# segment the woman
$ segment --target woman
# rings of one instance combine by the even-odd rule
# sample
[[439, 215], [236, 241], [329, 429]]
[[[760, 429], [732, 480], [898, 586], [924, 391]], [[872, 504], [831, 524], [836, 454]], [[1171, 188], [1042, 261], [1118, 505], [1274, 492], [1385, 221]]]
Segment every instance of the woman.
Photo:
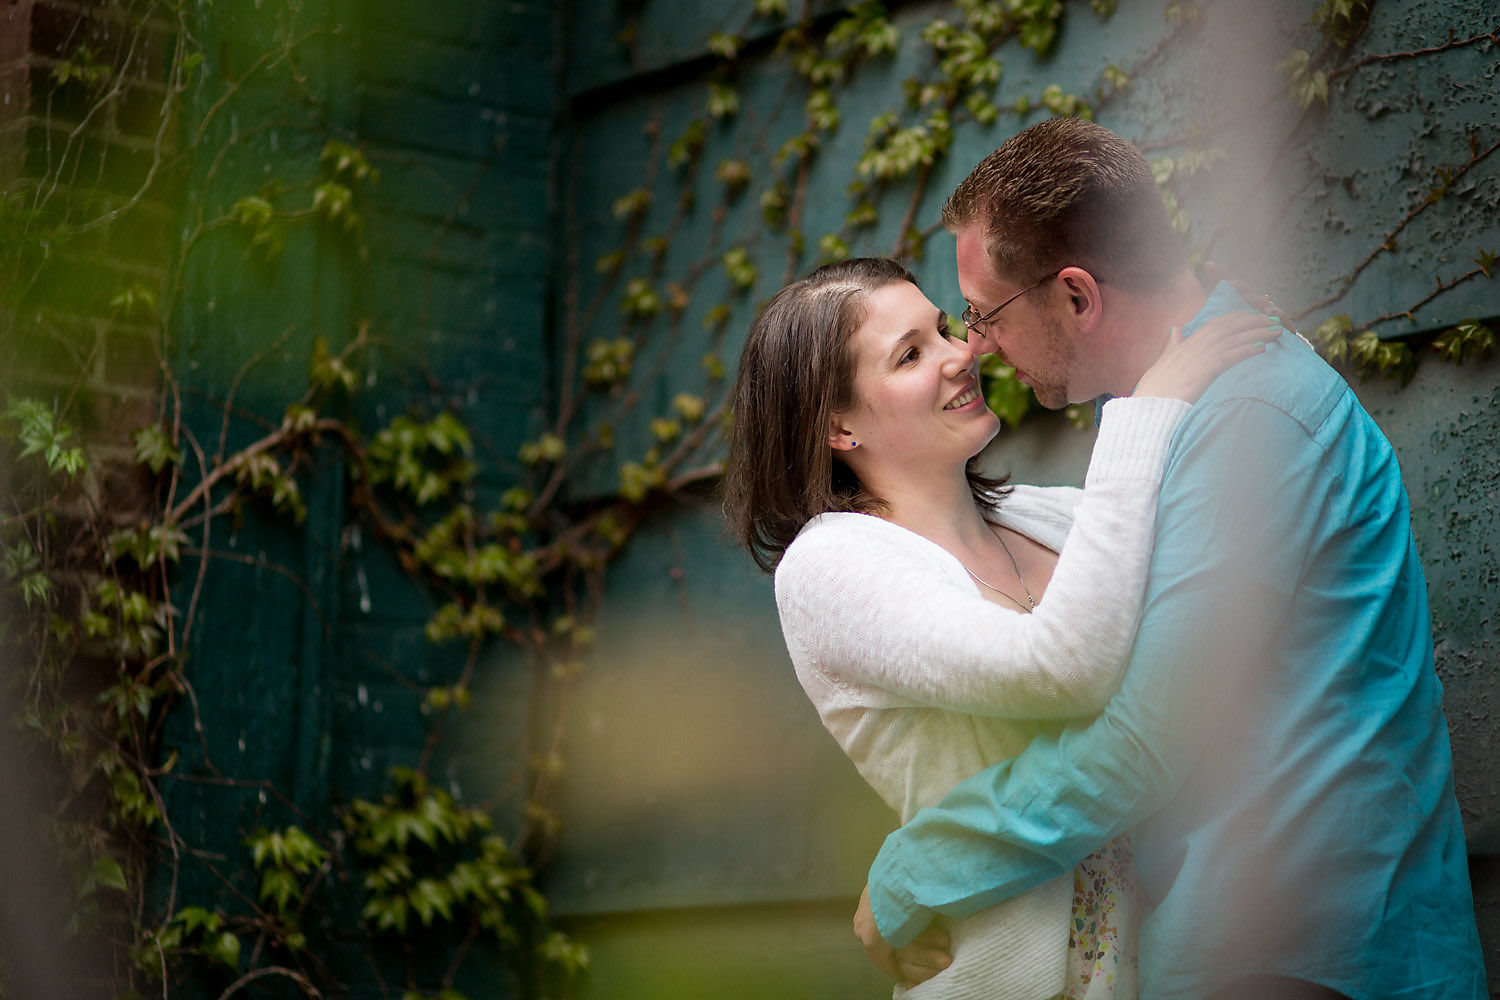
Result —
[[[777, 603], [791, 658], [825, 725], [864, 776], [905, 821], [965, 777], [1016, 754], [1049, 721], [1096, 712], [1112, 693], [1129, 650], [1143, 595], [1158, 487], [1169, 440], [1182, 414], [1219, 372], [1259, 351], [1273, 332], [1263, 317], [1242, 314], [1209, 324], [1187, 341], [1177, 336], [1129, 397], [1108, 402], [1084, 489], [1011, 487], [977, 474], [971, 463], [1000, 427], [980, 392], [975, 361], [903, 266], [885, 259], [854, 259], [822, 268], [778, 293], [753, 323], [741, 356], [726, 478], [726, 509], [733, 528], [762, 568], [775, 573]], [[1134, 998], [1134, 936], [1138, 915], [1126, 846], [1106, 846], [1065, 877], [950, 925], [952, 966], [917, 987], [896, 989], [910, 999]]]

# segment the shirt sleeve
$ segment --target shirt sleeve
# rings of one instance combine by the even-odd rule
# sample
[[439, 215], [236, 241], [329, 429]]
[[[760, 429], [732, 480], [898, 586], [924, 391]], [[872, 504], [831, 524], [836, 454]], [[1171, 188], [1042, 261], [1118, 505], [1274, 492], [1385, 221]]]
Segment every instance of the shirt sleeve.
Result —
[[776, 575], [777, 603], [790, 650], [800, 670], [811, 668], [835, 685], [857, 684], [866, 697], [883, 698], [876, 707], [937, 707], [974, 715], [1015, 718], [1055, 718], [1098, 711], [1114, 689], [1133, 636], [1144, 589], [1157, 496], [1170, 439], [1188, 406], [1180, 400], [1142, 398], [1113, 400], [1110, 421], [1101, 427], [1082, 498], [1044, 598], [1030, 615], [989, 602], [970, 586], [957, 587], [939, 562], [942, 553], [914, 548], [896, 532], [811, 530], [790, 547]]
[[935, 913], [964, 916], [1054, 878], [1161, 807], [1180, 786], [1201, 739], [1214, 691], [1228, 678], [1242, 678], [1263, 661], [1267, 640], [1287, 613], [1320, 505], [1323, 450], [1302, 426], [1280, 410], [1252, 398], [1219, 403], [1211, 415], [1185, 423], [1160, 498], [1164, 515], [1157, 532], [1149, 590], [1136, 642], [1118, 691], [1098, 716], [1041, 733], [1018, 756], [960, 782], [938, 805], [923, 810], [887, 838], [870, 872], [870, 898], [877, 925], [888, 942], [901, 947], [925, 927]]

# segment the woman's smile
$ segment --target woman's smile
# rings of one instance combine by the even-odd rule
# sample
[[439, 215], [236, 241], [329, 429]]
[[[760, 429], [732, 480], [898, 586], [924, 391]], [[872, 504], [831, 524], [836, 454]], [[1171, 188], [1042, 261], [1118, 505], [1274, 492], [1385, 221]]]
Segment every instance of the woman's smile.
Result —
[[953, 410], [961, 408], [975, 401], [980, 397], [977, 379], [944, 406], [944, 410]]

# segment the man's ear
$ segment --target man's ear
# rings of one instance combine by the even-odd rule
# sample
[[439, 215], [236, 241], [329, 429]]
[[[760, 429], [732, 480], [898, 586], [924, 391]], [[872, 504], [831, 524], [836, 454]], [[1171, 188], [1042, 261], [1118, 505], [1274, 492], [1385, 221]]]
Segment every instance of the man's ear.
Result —
[[1076, 329], [1081, 333], [1090, 334], [1097, 330], [1102, 320], [1103, 305], [1101, 288], [1091, 273], [1080, 267], [1070, 266], [1059, 272], [1058, 278], [1065, 296], [1068, 310]]

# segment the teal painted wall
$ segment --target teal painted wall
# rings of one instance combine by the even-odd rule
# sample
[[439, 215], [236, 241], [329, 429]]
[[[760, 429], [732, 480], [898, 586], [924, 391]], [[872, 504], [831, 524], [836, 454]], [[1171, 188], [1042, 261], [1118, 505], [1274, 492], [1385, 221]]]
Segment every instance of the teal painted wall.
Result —
[[[725, 538], [710, 498], [661, 514], [611, 575], [597, 655], [573, 699], [564, 839], [550, 880], [555, 898], [597, 954], [586, 997], [741, 995], [813, 996], [883, 996], [887, 985], [869, 973], [846, 926], [867, 864], [894, 819], [864, 786], [805, 702], [781, 645], [768, 581]], [[1124, 4], [1108, 21], [1071, 2], [1057, 47], [1045, 58], [1007, 47], [996, 102], [1004, 104], [1053, 82], [1087, 94], [1111, 63], [1132, 70], [1134, 86], [1099, 108], [1099, 120], [1161, 156], [1209, 145], [1220, 151], [1214, 168], [1175, 186], [1193, 222], [1188, 241], [1274, 295], [1309, 331], [1338, 311], [1365, 322], [1406, 308], [1470, 269], [1478, 250], [1500, 247], [1500, 157], [1485, 157], [1463, 172], [1439, 206], [1415, 213], [1388, 251], [1374, 253], [1439, 175], [1500, 140], [1499, 50], [1494, 43], [1371, 62], [1333, 79], [1328, 109], [1293, 107], [1276, 64], [1291, 50], [1313, 46], [1312, 2], [1243, 3], [1205, 2], [1200, 23], [1171, 40], [1162, 2]], [[594, 403], [597, 417], [614, 422], [615, 448], [598, 466], [595, 486], [612, 486], [615, 465], [651, 444], [644, 412], [682, 387], [715, 395], [696, 367], [707, 350], [732, 362], [755, 304], [816, 263], [818, 235], [838, 229], [849, 206], [845, 193], [872, 114], [901, 107], [899, 82], [930, 64], [919, 32], [936, 17], [957, 17], [949, 3], [891, 4], [903, 41], [894, 59], [874, 60], [836, 94], [844, 119], [814, 160], [807, 202], [807, 250], [788, 262], [785, 241], [760, 220], [758, 194], [775, 179], [774, 152], [800, 126], [806, 90], [772, 49], [779, 22], [754, 18], [750, 5], [572, 2], [567, 30], [568, 136], [563, 171], [566, 244], [577, 259], [575, 301], [605, 301], [582, 325], [586, 337], [640, 335], [617, 311], [624, 278], [693, 276], [682, 316], [653, 321], [628, 388]], [[1494, 764], [1500, 679], [1494, 608], [1500, 539], [1493, 514], [1500, 474], [1495, 357], [1458, 368], [1427, 359], [1410, 385], [1376, 381], [1356, 388], [1398, 450], [1412, 499], [1416, 534], [1429, 574], [1437, 648], [1493, 992], [1500, 992], [1500, 771]], [[1404, 52], [1494, 30], [1492, 6], [1481, 1], [1380, 0], [1349, 61]], [[1025, 482], [1081, 483], [1092, 434], [1043, 414], [997, 440], [989, 459]], [[730, 80], [741, 99], [737, 118], [708, 128], [691, 209], [682, 213], [665, 149], [701, 111], [710, 81]], [[1385, 338], [1440, 330], [1464, 318], [1500, 316], [1500, 289], [1481, 276], [1376, 329]], [[963, 123], [915, 213], [919, 226], [934, 224], [942, 198], [978, 159], [1025, 122], [1006, 114], [992, 127]], [[659, 266], [635, 254], [615, 282], [588, 269], [631, 231], [612, 211], [615, 199], [643, 184], [655, 195], [638, 236], [671, 235]], [[938, 231], [915, 268], [933, 300], [958, 313], [952, 238]], [[889, 194], [880, 224], [851, 240], [852, 252], [890, 252], [910, 184]], [[760, 273], [749, 291], [733, 293], [718, 257], [735, 244], [747, 247]], [[737, 198], [712, 177], [722, 159], [745, 158], [754, 179]], [[727, 70], [705, 50], [715, 31], [745, 37], [744, 54]], [[1375, 258], [1334, 304], [1309, 308], [1341, 291], [1343, 276], [1373, 252]], [[734, 305], [733, 319], [719, 332], [701, 321], [721, 301]], [[562, 304], [559, 323], [583, 321]]]
[[[186, 427], [210, 456], [225, 426], [230, 449], [257, 438], [306, 387], [314, 340], [325, 337], [335, 351], [365, 326], [381, 341], [350, 416], [370, 433], [401, 413], [457, 412], [473, 432], [481, 504], [515, 482], [517, 448], [544, 420], [552, 381], [546, 336], [552, 261], [555, 12], [550, 4], [523, 0], [452, 0], [373, 4], [319, 0], [296, 5], [199, 5], [203, 86], [186, 110], [185, 128], [207, 121], [205, 152], [191, 165], [184, 233], [192, 219], [213, 218], [272, 179], [291, 185], [316, 176], [323, 143], [334, 137], [360, 146], [381, 177], [356, 191], [366, 252], [326, 227], [291, 227], [285, 251], [271, 264], [254, 257], [236, 228], [211, 230], [192, 251], [171, 329]], [[202, 545], [216, 553], [200, 585], [185, 580], [177, 595], [179, 610], [195, 609], [185, 644], [195, 700], [173, 711], [166, 742], [182, 758], [166, 783], [169, 811], [183, 836], [208, 853], [183, 862], [177, 898], [235, 908], [245, 885], [224, 885], [214, 873], [215, 854], [246, 870], [244, 838], [257, 828], [297, 823], [324, 836], [334, 830], [337, 805], [386, 792], [388, 769], [418, 763], [429, 729], [423, 698], [429, 687], [455, 681], [464, 665], [462, 646], [434, 646], [422, 633], [437, 605], [356, 522], [346, 503], [342, 454], [329, 448], [304, 480], [309, 515], [301, 529], [255, 505], [214, 522]], [[519, 812], [529, 675], [526, 663], [497, 650], [485, 656], [475, 694], [484, 708], [482, 731], [441, 739], [432, 780], [494, 808], [505, 830]], [[349, 997], [383, 997], [406, 981], [399, 948], [367, 950], [359, 935], [345, 933], [359, 913], [339, 911], [311, 931]], [[456, 985], [476, 996], [510, 995], [504, 964], [479, 958]], [[440, 971], [450, 943], [436, 939], [418, 962]], [[296, 78], [285, 61], [261, 59], [289, 41]], [[238, 83], [228, 100], [216, 105], [226, 83]]]

